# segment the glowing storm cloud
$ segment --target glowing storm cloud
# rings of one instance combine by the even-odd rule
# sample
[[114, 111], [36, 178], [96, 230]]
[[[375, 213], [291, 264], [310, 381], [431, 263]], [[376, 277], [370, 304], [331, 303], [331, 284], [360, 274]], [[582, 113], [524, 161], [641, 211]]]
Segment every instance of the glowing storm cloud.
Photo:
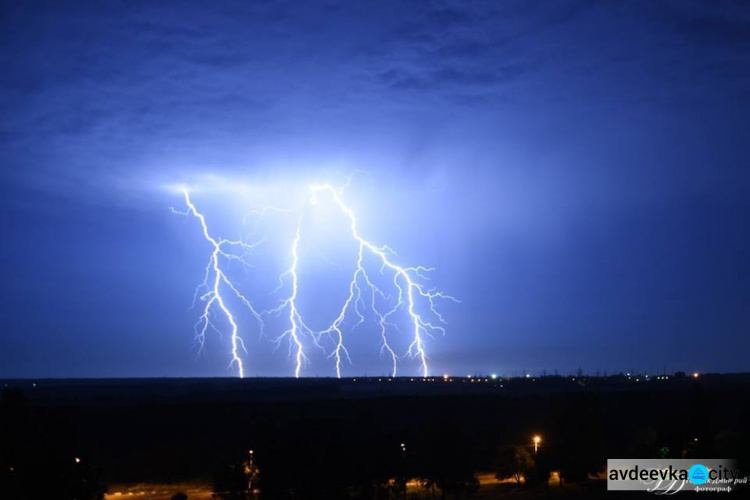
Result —
[[[236, 261], [249, 266], [248, 255], [261, 242], [249, 243], [239, 240], [218, 239], [210, 233], [205, 217], [194, 205], [186, 188], [181, 190], [188, 208], [187, 212], [173, 211], [183, 215], [191, 215], [200, 222], [204, 238], [210, 243], [213, 249], [206, 267], [204, 279], [194, 294], [205, 304], [196, 327], [196, 339], [202, 349], [209, 328], [219, 331], [211, 319], [216, 315], [223, 316], [230, 325], [232, 365], [236, 365], [240, 377], [244, 377], [244, 367], [239, 350], [246, 351], [237, 322], [223, 294], [233, 294], [252, 314], [263, 333], [265, 317], [284, 314], [288, 319], [288, 328], [272, 340], [278, 345], [283, 341], [288, 341], [290, 355], [294, 360], [294, 375], [298, 377], [309, 358], [305, 353], [306, 346], [310, 343], [317, 348], [325, 350], [321, 342], [326, 338], [332, 340], [333, 348], [325, 354], [334, 361], [336, 376], [341, 378], [341, 366], [344, 359], [352, 363], [345, 342], [344, 322], [351, 313], [358, 319], [352, 330], [366, 321], [364, 310], [369, 309], [374, 315], [380, 332], [381, 350], [390, 360], [392, 376], [396, 376], [400, 358], [389, 341], [389, 333], [397, 328], [394, 317], [398, 311], [405, 311], [409, 321], [410, 342], [405, 355], [418, 361], [423, 376], [428, 377], [428, 358], [425, 348], [425, 338], [436, 332], [444, 333], [445, 320], [436, 307], [438, 299], [455, 300], [457, 299], [424, 285], [431, 268], [420, 266], [403, 267], [395, 262], [396, 253], [387, 246], [373, 244], [360, 234], [355, 214], [341, 199], [348, 183], [338, 188], [326, 184], [309, 186], [309, 199], [295, 210], [284, 210], [267, 206], [260, 211], [261, 215], [270, 210], [295, 213], [297, 217], [296, 231], [290, 252], [292, 265], [279, 277], [280, 284], [277, 291], [288, 284], [289, 294], [276, 308], [259, 312], [228, 276], [225, 265], [230, 261]], [[332, 322], [322, 330], [315, 330], [307, 325], [298, 309], [300, 244], [303, 237], [306, 212], [325, 200], [332, 202], [348, 220], [351, 238], [358, 245], [357, 257], [348, 287], [348, 294]], [[379, 274], [389, 276], [395, 298], [386, 293], [372, 280], [365, 263], [365, 256], [376, 259]]]

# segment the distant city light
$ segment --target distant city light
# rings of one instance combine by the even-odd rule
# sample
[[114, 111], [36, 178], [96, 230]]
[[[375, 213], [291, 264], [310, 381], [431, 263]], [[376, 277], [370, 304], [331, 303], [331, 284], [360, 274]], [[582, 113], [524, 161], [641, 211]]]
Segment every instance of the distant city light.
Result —
[[493, 374], [495, 373], [491, 374], [491, 378], [494, 380], [497, 379], [497, 374]]
[[699, 373], [698, 372], [694, 372], [693, 375], [694, 378], [698, 378], [699, 377]]

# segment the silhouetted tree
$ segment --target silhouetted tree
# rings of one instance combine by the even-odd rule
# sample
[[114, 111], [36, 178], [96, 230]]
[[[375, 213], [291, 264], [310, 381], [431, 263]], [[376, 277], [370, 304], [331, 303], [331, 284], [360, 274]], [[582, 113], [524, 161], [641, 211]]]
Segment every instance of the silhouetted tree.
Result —
[[446, 493], [450, 492], [454, 495], [473, 492], [475, 479], [473, 475], [474, 469], [471, 440], [459, 427], [453, 424], [435, 426], [421, 438], [419, 445], [415, 447], [415, 466], [411, 476], [422, 478], [423, 482], [436, 485], [441, 491], [442, 498], [446, 498]]
[[537, 454], [535, 454], [533, 459], [534, 465], [527, 472], [525, 477], [528, 485], [541, 485], [548, 486], [549, 477], [553, 468], [552, 456], [547, 451], [547, 447], [542, 447]]
[[458, 498], [471, 496], [477, 492], [479, 488], [479, 482], [473, 474], [464, 472], [458, 474], [446, 476], [437, 482], [437, 486], [445, 493], [449, 493], [455, 497]]
[[521, 481], [534, 466], [534, 460], [524, 446], [518, 445], [502, 447], [499, 451], [495, 461], [494, 470], [498, 479], [503, 479], [514, 478], [519, 485]]

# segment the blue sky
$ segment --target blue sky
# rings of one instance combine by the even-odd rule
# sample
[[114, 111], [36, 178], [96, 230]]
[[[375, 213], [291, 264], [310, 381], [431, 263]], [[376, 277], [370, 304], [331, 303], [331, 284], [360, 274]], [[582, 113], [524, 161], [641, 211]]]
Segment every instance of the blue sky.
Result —
[[[276, 2], [67, 2], [4, 2], [0, 11], [0, 217], [4, 244], [0, 248], [5, 277], [0, 286], [0, 376], [232, 376], [225, 339], [214, 336], [197, 359], [192, 329], [199, 311], [187, 311], [210, 251], [195, 223], [169, 211], [182, 201], [167, 185], [245, 182], [271, 190], [352, 175], [356, 182], [348, 196], [368, 237], [393, 247], [404, 263], [434, 266], [433, 284], [462, 301], [444, 306], [448, 332], [427, 342], [434, 373], [504, 373], [549, 370], [746, 371], [750, 324], [749, 215], [750, 8], [743, 2]], [[334, 311], [343, 282], [317, 257], [305, 263], [308, 314], [322, 323]], [[244, 284], [257, 301], [270, 301], [265, 281], [283, 266], [288, 234], [282, 223]], [[288, 375], [293, 369], [284, 347], [273, 353], [249, 323], [244, 326], [249, 374]], [[245, 202], [208, 189], [195, 196], [216, 228], [229, 237], [240, 231]], [[377, 337], [367, 327], [349, 333], [354, 363], [343, 374], [385, 374], [389, 362], [378, 355]], [[330, 361], [319, 355], [307, 368], [306, 375], [332, 375]], [[343, 235], [332, 258], [347, 264], [347, 241]], [[417, 373], [417, 364], [404, 360], [404, 374]]]

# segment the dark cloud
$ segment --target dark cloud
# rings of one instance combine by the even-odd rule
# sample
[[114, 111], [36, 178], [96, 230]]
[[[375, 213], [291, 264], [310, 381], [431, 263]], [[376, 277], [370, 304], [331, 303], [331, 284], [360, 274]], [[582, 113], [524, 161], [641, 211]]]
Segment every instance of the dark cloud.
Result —
[[[481, 304], [485, 298], [516, 306], [503, 309], [511, 324], [473, 309], [459, 320], [459, 330], [515, 331], [539, 345], [552, 336], [553, 321], [529, 324], [537, 316], [550, 318], [558, 306], [575, 312], [579, 301], [594, 302], [605, 294], [590, 291], [622, 287], [601, 310], [616, 317], [622, 329], [586, 322], [572, 313], [558, 317], [565, 333], [581, 342], [591, 339], [575, 330], [627, 332], [629, 327], [657, 332], [659, 322], [639, 323], [617, 309], [616, 300], [631, 301], [639, 292], [667, 310], [674, 302], [692, 311], [694, 302], [648, 291], [680, 273], [656, 273], [642, 262], [670, 265], [673, 253], [681, 273], [727, 261], [742, 271], [747, 212], [750, 97], [750, 8], [746, 2], [667, 1], [663, 2], [479, 1], [393, 2], [320, 1], [216, 2], [5, 2], [0, 9], [0, 203], [14, 222], [35, 213], [34, 224], [52, 233], [75, 226], [81, 246], [88, 240], [76, 217], [97, 220], [90, 207], [112, 214], [112, 226], [129, 226], [132, 212], [159, 213], [175, 201], [160, 187], [202, 176], [306, 179], [326, 171], [366, 170], [398, 203], [390, 219], [415, 218], [409, 229], [445, 238], [439, 249], [404, 236], [406, 249], [450, 270], [447, 280], [467, 304]], [[715, 288], [706, 313], [692, 323], [706, 325], [716, 316], [734, 336], [747, 327], [747, 317], [720, 304], [747, 299], [747, 285], [700, 275], [682, 286]], [[628, 278], [586, 267], [601, 253], [635, 261], [633, 272], [647, 291], [630, 289]], [[693, 232], [683, 212], [699, 217], [698, 205], [709, 214], [697, 224], [702, 232], [721, 227], [714, 237], [728, 248], [705, 247], [700, 255], [683, 254]], [[175, 249], [164, 228], [170, 223], [151, 221], [135, 239], [139, 248], [153, 249], [145, 239]], [[494, 281], [514, 259], [520, 262], [513, 286], [495, 288]], [[493, 335], [479, 334], [465, 352], [482, 351]], [[13, 224], [14, 241], [26, 241], [28, 227]], [[579, 279], [591, 284], [568, 296], [565, 286]], [[47, 225], [39, 213], [57, 217], [76, 214], [56, 225]], [[91, 245], [96, 255], [113, 252], [106, 241]], [[442, 353], [463, 346], [449, 338]], [[557, 297], [527, 290], [557, 289]], [[492, 259], [499, 263], [490, 270], [479, 265]], [[604, 259], [602, 265], [618, 268], [618, 261]], [[29, 248], [18, 246], [10, 255], [22, 255]], [[36, 234], [30, 241], [55, 244]], [[70, 258], [88, 253], [85, 245]]]

